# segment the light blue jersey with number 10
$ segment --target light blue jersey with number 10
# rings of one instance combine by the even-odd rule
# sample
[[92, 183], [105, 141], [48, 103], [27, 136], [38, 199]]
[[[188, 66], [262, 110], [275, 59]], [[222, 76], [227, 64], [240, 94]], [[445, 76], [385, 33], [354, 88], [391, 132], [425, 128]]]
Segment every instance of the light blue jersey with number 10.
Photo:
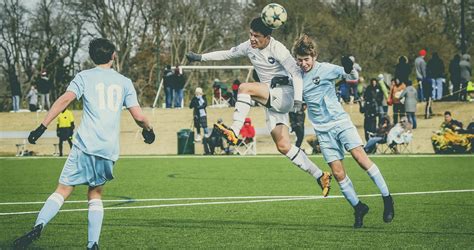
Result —
[[119, 152], [119, 143], [120, 121], [122, 106], [129, 108], [135, 106], [139, 106], [135, 89], [130, 79], [127, 78], [112, 69], [97, 68], [85, 70], [77, 74], [66, 90], [75, 93], [78, 100], [82, 98], [83, 102], [83, 114], [81, 122], [77, 131], [74, 137], [74, 145], [84, 152], [88, 154], [97, 156], [114, 161], [118, 160]]

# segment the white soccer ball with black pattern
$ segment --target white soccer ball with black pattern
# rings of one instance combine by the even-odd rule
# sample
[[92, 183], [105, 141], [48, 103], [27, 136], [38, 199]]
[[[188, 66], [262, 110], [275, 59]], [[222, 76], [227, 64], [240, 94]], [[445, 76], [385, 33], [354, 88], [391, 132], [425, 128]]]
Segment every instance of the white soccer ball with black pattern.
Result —
[[284, 7], [278, 4], [274, 3], [270, 3], [264, 7], [261, 13], [261, 16], [262, 20], [266, 26], [272, 29], [277, 29], [283, 25], [287, 20], [287, 13]]

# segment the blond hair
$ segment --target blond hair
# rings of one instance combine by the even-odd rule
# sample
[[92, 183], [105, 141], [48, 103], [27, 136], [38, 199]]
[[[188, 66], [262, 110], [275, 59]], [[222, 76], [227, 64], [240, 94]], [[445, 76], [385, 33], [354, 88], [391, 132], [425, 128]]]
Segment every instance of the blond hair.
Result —
[[307, 34], [304, 34], [298, 38], [295, 42], [293, 46], [293, 53], [296, 57], [298, 55], [302, 56], [306, 56], [308, 55], [312, 57], [316, 57], [318, 55], [317, 46], [313, 39], [308, 36]]

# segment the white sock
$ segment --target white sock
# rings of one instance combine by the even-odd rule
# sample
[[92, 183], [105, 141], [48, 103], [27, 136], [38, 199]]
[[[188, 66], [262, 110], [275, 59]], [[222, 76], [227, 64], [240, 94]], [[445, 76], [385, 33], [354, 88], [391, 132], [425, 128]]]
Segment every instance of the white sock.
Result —
[[42, 223], [44, 227], [59, 211], [64, 202], [64, 198], [61, 194], [57, 193], [54, 193], [49, 196], [44, 205], [40, 211], [34, 226], [36, 226]]
[[297, 166], [304, 171], [308, 173], [317, 179], [317, 178], [321, 177], [323, 173], [322, 172], [307, 156], [302, 150], [294, 145], [292, 145], [291, 148], [286, 155], [293, 163], [293, 164]]
[[346, 174], [346, 176], [339, 184], [341, 191], [346, 199], [353, 207], [357, 205], [359, 202], [359, 198], [358, 198], [354, 188], [352, 182], [348, 176]]
[[88, 247], [91, 248], [94, 243], [98, 244], [100, 235], [104, 212], [103, 209], [103, 205], [102, 200], [98, 199], [93, 199], [88, 202], [89, 203], [88, 216]]
[[387, 196], [390, 194], [388, 188], [384, 179], [381, 173], [375, 163], [367, 170], [367, 173], [379, 189], [382, 195], [383, 196]]
[[237, 96], [237, 100], [235, 106], [235, 110], [233, 114], [233, 122], [231, 126], [230, 127], [234, 132], [237, 136], [238, 135], [250, 110], [251, 102], [251, 96], [248, 94], [238, 94]]

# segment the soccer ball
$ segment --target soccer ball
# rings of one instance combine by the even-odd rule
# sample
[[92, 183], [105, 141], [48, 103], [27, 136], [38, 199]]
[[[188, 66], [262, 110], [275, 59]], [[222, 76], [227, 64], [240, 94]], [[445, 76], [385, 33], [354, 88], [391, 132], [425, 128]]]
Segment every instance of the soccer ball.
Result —
[[262, 20], [266, 26], [272, 29], [277, 29], [285, 23], [287, 19], [287, 13], [284, 7], [278, 4], [274, 3], [270, 3], [264, 7], [261, 13], [261, 16]]

